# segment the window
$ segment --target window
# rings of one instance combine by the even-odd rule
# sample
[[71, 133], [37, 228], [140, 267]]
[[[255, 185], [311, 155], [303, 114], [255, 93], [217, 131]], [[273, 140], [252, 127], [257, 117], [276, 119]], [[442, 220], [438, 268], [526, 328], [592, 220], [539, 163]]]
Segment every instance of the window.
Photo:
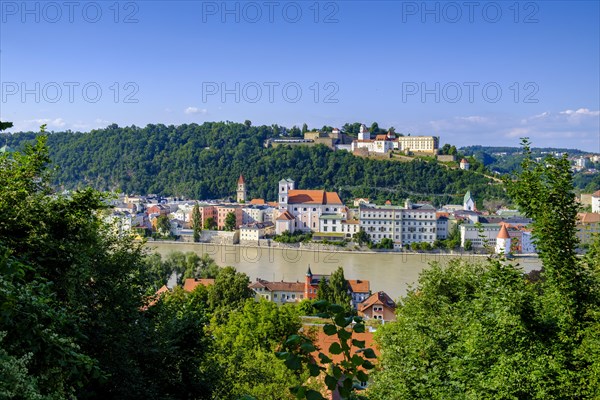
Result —
[[316, 208], [313, 208], [312, 211], [315, 212], [316, 210]]
[[274, 295], [273, 293], [273, 298], [276, 299], [277, 299], [278, 295], [275, 293]]
[[304, 206], [303, 211], [307, 211], [307, 208], [305, 207]]
[[295, 206], [294, 211], [297, 211], [297, 207], [296, 208]]

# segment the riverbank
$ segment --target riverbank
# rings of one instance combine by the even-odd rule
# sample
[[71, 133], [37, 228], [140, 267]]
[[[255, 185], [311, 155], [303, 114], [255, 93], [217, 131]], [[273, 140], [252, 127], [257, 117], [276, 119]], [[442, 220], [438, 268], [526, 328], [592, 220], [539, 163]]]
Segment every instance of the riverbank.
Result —
[[[308, 249], [285, 247], [262, 247], [243, 245], [231, 245], [166, 241], [156, 241], [145, 244], [150, 251], [156, 251], [164, 257], [173, 251], [194, 252], [200, 255], [207, 254], [220, 266], [234, 266], [238, 271], [246, 273], [252, 281], [258, 278], [274, 281], [303, 281], [309, 264], [314, 274], [330, 274], [340, 266], [344, 267], [346, 279], [361, 279], [370, 281], [370, 288], [372, 292], [383, 290], [394, 298], [402, 297], [411, 285], [417, 283], [419, 274], [434, 262], [445, 264], [450, 260], [458, 258], [475, 262], [484, 262], [487, 256], [474, 254], [460, 253], [451, 254], [441, 253], [420, 253]], [[536, 257], [517, 257], [513, 262], [518, 263], [525, 272], [540, 268], [542, 262]]]

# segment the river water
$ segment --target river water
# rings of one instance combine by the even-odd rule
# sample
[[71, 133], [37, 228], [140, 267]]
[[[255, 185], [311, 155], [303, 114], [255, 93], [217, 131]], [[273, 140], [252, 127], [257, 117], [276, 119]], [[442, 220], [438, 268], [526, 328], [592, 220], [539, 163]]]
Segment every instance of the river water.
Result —
[[[233, 266], [239, 271], [247, 274], [252, 281], [258, 278], [273, 281], [304, 281], [309, 264], [313, 274], [329, 274], [342, 265], [346, 279], [361, 279], [370, 281], [371, 292], [384, 291], [395, 299], [405, 295], [409, 287], [417, 282], [420, 272], [435, 261], [445, 264], [451, 259], [459, 257], [478, 262], [486, 261], [484, 256], [462, 254], [448, 255], [423, 253], [419, 254], [403, 253], [382, 253], [347, 251], [303, 250], [289, 248], [253, 247], [199, 243], [161, 242], [148, 242], [147, 246], [150, 250], [160, 253], [163, 257], [174, 251], [186, 252], [191, 251], [201, 255], [207, 253], [221, 266]], [[540, 268], [542, 262], [536, 257], [520, 257], [515, 260], [525, 272]]]

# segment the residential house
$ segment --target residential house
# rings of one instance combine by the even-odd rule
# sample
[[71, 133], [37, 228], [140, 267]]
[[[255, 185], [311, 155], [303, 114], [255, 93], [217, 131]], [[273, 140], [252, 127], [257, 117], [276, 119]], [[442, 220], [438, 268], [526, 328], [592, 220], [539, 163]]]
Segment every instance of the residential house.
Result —
[[373, 294], [358, 305], [358, 311], [359, 315], [366, 319], [376, 319], [385, 322], [394, 321], [396, 318], [395, 312], [396, 308], [396, 304], [384, 291], [380, 291]]
[[370, 286], [370, 281], [366, 280], [362, 280], [347, 280], [349, 286], [350, 286], [352, 301], [352, 305], [354, 309], [357, 309], [359, 303], [360, 303], [367, 299], [371, 295]]
[[577, 236], [581, 244], [587, 245], [592, 243], [594, 236], [600, 234], [600, 213], [577, 213]]
[[240, 226], [240, 243], [243, 244], [258, 243], [259, 240], [264, 238], [268, 235], [274, 234], [275, 230], [275, 226], [273, 222], [258, 222], [246, 225]]
[[305, 284], [300, 282], [271, 282], [257, 278], [255, 282], [251, 283], [249, 286], [255, 292], [257, 301], [261, 298], [280, 304], [290, 303], [295, 303], [300, 301], [306, 297], [304, 297], [305, 291]]

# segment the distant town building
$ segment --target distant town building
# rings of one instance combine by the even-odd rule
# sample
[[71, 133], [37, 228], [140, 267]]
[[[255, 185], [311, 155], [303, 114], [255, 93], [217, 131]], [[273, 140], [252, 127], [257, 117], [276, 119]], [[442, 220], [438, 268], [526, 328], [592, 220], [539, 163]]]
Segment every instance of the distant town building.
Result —
[[394, 140], [394, 148], [400, 151], [405, 152], [422, 153], [426, 153], [434, 155], [437, 154], [439, 146], [439, 138], [435, 136], [400, 136]]
[[336, 192], [327, 192], [323, 190], [299, 190], [295, 189], [295, 182], [290, 179], [283, 179], [279, 182], [278, 193], [278, 206], [280, 213], [276, 220], [276, 233], [280, 234], [284, 231], [292, 232], [299, 230], [304, 232], [317, 231], [321, 228], [320, 217], [324, 215], [340, 216], [343, 219], [347, 217], [346, 208]]
[[469, 170], [470, 166], [470, 164], [464, 157], [460, 162], [459, 167], [460, 165], [460, 169], [465, 170]]
[[460, 225], [461, 243], [461, 247], [464, 248], [467, 241], [470, 241], [473, 249], [481, 249], [485, 248], [492, 249], [496, 249], [496, 242], [498, 234], [501, 228], [501, 224], [490, 224], [483, 223], [479, 224], [464, 224]]
[[389, 206], [360, 205], [359, 212], [360, 229], [363, 229], [370, 237], [373, 243], [380, 243], [382, 239], [392, 239], [395, 248], [401, 248], [414, 242], [420, 243], [425, 242], [432, 244], [437, 238], [437, 225], [436, 212], [435, 208], [429, 205], [412, 204], [408, 201], [404, 207], [387, 205]]
[[595, 213], [600, 213], [600, 189], [592, 194], [591, 203], [592, 212]]
[[581, 244], [587, 245], [592, 243], [594, 236], [600, 234], [600, 213], [577, 213], [577, 236]]
[[265, 238], [265, 236], [270, 235], [275, 233], [275, 224], [272, 222], [258, 222], [246, 225], [240, 226], [240, 244], [257, 244], [259, 240]]

